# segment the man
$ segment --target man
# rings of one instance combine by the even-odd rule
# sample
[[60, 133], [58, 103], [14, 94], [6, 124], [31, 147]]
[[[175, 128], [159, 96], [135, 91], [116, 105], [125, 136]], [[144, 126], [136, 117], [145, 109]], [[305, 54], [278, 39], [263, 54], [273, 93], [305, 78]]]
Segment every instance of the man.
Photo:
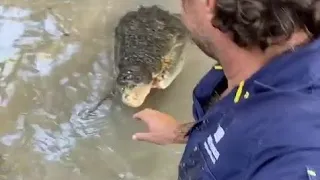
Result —
[[196, 44], [208, 55], [218, 59], [220, 65], [208, 72], [194, 89], [193, 100], [193, 111], [195, 122], [180, 124], [171, 116], [151, 109], [147, 109], [135, 114], [134, 118], [142, 120], [148, 125], [150, 131], [134, 134], [133, 139], [157, 144], [186, 143], [186, 147], [179, 168], [179, 179], [184, 180], [289, 180], [315, 180], [320, 172], [320, 53], [320, 0], [182, 0], [183, 18], [186, 25], [190, 31]]

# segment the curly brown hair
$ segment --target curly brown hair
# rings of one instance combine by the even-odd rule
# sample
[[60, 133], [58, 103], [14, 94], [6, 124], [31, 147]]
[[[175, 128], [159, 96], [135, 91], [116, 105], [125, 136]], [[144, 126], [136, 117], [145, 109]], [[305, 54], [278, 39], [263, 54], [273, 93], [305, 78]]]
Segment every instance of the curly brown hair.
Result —
[[320, 0], [217, 0], [215, 11], [215, 16], [212, 21], [212, 25], [224, 32], [232, 32], [234, 42], [243, 47], [255, 45], [260, 46], [263, 50], [272, 44], [280, 43], [280, 41], [270, 42], [270, 39], [274, 40], [280, 37], [281, 41], [290, 38], [293, 33], [298, 29], [303, 29], [310, 34], [313, 38], [317, 38], [320, 34]]

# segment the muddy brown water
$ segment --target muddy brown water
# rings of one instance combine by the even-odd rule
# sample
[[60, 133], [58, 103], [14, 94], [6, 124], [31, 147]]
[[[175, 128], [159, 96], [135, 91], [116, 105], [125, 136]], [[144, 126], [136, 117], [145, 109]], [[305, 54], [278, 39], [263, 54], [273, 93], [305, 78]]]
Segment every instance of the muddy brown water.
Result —
[[112, 55], [113, 39], [113, 29], [119, 17], [128, 11], [140, 5], [152, 5], [156, 4], [173, 12], [180, 12], [180, 1], [164, 0], [76, 0], [63, 1], [53, 0], [1, 0], [0, 5], [0, 153], [0, 180], [116, 180], [120, 179], [145, 180], [173, 180], [177, 178], [177, 165], [180, 159], [184, 146], [176, 145], [163, 147], [139, 142], [131, 141], [132, 133], [145, 130], [145, 126], [131, 118], [132, 114], [142, 108], [149, 107], [169, 113], [181, 121], [192, 121], [191, 110], [191, 93], [194, 86], [204, 73], [214, 64], [192, 44], [188, 46], [185, 54], [187, 61], [184, 69], [170, 88], [164, 91], [154, 91], [144, 106], [138, 109], [132, 109], [124, 106], [118, 101], [106, 102], [97, 110], [95, 118], [82, 120], [77, 116], [78, 112], [87, 107], [94, 105], [104, 94], [113, 80], [113, 59]]

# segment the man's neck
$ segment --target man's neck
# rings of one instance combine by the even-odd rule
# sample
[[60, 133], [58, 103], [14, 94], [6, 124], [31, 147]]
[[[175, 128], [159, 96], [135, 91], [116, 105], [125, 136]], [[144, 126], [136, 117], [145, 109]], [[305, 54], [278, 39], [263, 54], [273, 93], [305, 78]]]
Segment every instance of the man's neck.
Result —
[[216, 30], [215, 34], [212, 36], [213, 40], [211, 47], [214, 51], [215, 56], [216, 56], [224, 70], [225, 75], [228, 80], [228, 89], [232, 89], [237, 86], [238, 86], [240, 82], [246, 80], [258, 71], [267, 63], [274, 57], [293, 47], [302, 43], [309, 39], [308, 38], [307, 34], [303, 32], [298, 32], [294, 34], [287, 42], [280, 45], [269, 47], [265, 52], [258, 48], [247, 49], [241, 48], [234, 43], [232, 41], [227, 35], [222, 34], [220, 31]]
[[233, 57], [231, 53], [226, 55], [224, 59], [220, 59], [219, 61], [224, 70], [224, 73], [228, 81], [228, 89], [232, 89], [237, 86], [238, 86], [240, 82], [245, 80], [249, 78], [263, 66], [266, 62], [263, 57], [259, 51], [251, 52], [247, 51], [243, 51], [237, 55], [235, 54], [234, 53]]

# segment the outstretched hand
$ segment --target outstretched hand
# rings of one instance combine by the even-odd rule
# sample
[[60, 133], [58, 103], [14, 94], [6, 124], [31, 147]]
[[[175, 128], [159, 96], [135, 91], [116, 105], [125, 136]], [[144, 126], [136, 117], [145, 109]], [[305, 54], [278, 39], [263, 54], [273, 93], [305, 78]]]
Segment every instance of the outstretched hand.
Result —
[[140, 132], [133, 135], [133, 139], [136, 140], [140, 141], [144, 141], [160, 145], [163, 145], [177, 143], [177, 130], [178, 129], [180, 124], [174, 118], [169, 115], [155, 110], [150, 109], [146, 109], [137, 113], [132, 117], [136, 119], [140, 120], [146, 124], [148, 128], [148, 131], [144, 132]]

